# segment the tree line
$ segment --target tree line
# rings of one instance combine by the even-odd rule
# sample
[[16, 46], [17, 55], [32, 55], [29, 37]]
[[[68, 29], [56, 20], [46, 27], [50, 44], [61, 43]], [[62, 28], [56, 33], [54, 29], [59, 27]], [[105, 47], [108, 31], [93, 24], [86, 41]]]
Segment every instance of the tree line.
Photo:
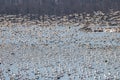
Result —
[[120, 10], [119, 4], [120, 6], [120, 0], [0, 0], [0, 14], [37, 14], [42, 15], [46, 14], [51, 15], [61, 15], [74, 13], [89, 12], [97, 11], [99, 10], [104, 12], [108, 12], [110, 8], [111, 9], [116, 10]]

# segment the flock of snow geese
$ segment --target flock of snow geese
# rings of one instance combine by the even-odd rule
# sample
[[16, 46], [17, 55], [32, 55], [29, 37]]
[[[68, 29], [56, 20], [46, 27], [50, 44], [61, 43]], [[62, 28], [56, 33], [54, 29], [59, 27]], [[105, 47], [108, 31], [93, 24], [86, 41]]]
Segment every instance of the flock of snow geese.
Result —
[[[120, 32], [120, 11], [110, 11], [110, 13], [104, 13], [101, 11], [96, 11], [98, 12], [94, 12], [94, 14], [83, 13], [79, 14], [73, 14], [61, 16], [50, 15], [52, 16], [47, 15], [41, 16], [37, 16], [32, 14], [30, 15], [31, 14], [25, 15], [0, 15], [0, 26], [3, 27], [8, 26], [6, 27], [17, 26], [29, 26], [36, 25], [44, 27], [45, 25], [45, 27], [52, 26], [80, 26], [81, 28], [81, 30], [83, 30], [87, 32]], [[102, 27], [103, 26], [105, 27]]]

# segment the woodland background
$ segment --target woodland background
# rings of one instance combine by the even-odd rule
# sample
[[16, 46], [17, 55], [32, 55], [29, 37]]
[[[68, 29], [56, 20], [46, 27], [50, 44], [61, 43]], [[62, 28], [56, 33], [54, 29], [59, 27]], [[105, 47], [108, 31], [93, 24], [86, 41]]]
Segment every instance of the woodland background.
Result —
[[31, 13], [29, 14], [34, 14], [45, 15], [43, 14], [52, 15], [63, 15], [67, 14], [76, 13], [86, 12], [91, 13], [91, 12], [101, 10], [99, 11], [107, 12], [111, 9], [116, 10], [120, 10], [120, 0], [0, 0], [0, 14], [26, 14]]

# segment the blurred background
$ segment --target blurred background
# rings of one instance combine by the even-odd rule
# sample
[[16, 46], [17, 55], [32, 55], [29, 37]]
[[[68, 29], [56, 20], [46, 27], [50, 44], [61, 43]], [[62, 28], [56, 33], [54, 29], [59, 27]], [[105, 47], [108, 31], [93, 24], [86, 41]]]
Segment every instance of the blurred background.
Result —
[[0, 0], [0, 14], [30, 14], [28, 13], [33, 14], [37, 14], [41, 15], [45, 14], [50, 15], [62, 15], [74, 13], [78, 13], [85, 12], [90, 13], [94, 11], [98, 11], [98, 10], [102, 11], [106, 13], [107, 12], [111, 9], [116, 10], [120, 10], [119, 4], [120, 6], [120, 0]]

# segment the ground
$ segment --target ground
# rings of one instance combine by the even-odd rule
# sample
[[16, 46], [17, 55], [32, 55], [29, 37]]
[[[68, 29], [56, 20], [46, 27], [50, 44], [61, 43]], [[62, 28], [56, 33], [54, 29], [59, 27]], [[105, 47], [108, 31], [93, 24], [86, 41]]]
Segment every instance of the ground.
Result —
[[61, 26], [49, 27], [31, 26], [27, 27], [23, 26], [17, 26], [13, 27], [0, 27], [0, 80], [120, 80], [120, 33], [100, 32], [84, 32], [80, 30], [81, 26], [71, 27], [65, 27]]

